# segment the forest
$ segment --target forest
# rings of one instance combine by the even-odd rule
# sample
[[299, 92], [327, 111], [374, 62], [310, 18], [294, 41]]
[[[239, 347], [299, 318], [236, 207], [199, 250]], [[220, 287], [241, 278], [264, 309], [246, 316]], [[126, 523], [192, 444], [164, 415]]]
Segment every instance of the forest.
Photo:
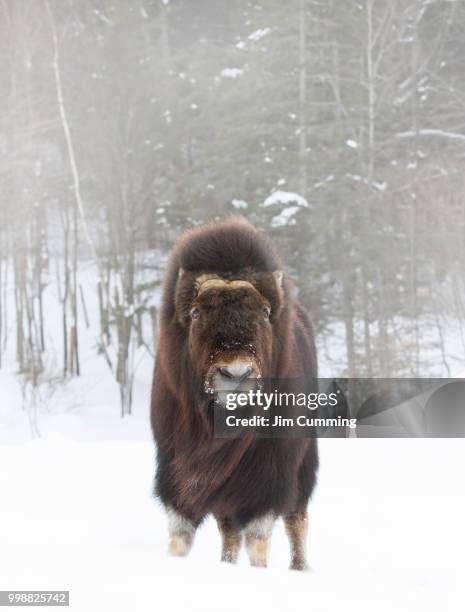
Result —
[[119, 386], [122, 416], [131, 412], [134, 374], [142, 352], [153, 359], [160, 289], [166, 258], [176, 237], [187, 227], [238, 213], [272, 236], [303, 303], [312, 313], [327, 375], [355, 377], [450, 376], [464, 368], [465, 340], [465, 4], [457, 0], [267, 0], [0, 0], [0, 368], [14, 370], [29, 398], [45, 385], [65, 384], [81, 375], [87, 364], [82, 352], [83, 335], [92, 336], [92, 352]]

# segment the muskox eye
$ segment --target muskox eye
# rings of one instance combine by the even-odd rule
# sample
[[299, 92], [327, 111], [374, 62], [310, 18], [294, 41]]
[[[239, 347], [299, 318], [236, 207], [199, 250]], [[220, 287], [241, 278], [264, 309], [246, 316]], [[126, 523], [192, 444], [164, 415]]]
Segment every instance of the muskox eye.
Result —
[[268, 307], [264, 307], [263, 310], [263, 315], [265, 319], [269, 319], [270, 315], [270, 309]]
[[191, 318], [194, 319], [198, 319], [200, 316], [200, 309], [195, 307], [191, 309], [190, 314]]

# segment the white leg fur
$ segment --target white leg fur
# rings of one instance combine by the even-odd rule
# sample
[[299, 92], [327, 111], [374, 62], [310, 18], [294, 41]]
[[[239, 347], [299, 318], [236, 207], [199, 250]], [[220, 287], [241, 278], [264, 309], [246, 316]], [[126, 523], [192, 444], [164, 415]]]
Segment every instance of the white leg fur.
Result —
[[170, 539], [169, 544], [169, 551], [172, 556], [186, 556], [190, 550], [192, 545], [196, 529], [193, 523], [172, 508], [167, 509], [169, 535]]
[[269, 539], [271, 535], [275, 521], [275, 516], [271, 514], [267, 514], [262, 517], [255, 519], [249, 523], [244, 530], [246, 547], [251, 565], [261, 567], [266, 567], [267, 562]]

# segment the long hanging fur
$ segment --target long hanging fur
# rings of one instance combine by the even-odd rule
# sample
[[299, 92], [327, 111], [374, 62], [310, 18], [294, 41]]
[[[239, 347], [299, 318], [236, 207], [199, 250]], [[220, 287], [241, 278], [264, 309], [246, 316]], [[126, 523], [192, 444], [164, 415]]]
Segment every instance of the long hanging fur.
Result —
[[243, 525], [256, 517], [272, 512], [278, 515], [290, 513], [305, 506], [314, 487], [318, 463], [316, 439], [214, 439], [209, 411], [210, 398], [204, 394], [203, 382], [193, 366], [188, 349], [188, 329], [183, 322], [184, 313], [189, 311], [196, 290], [193, 280], [199, 274], [217, 274], [223, 278], [249, 280], [271, 303], [274, 314], [272, 352], [267, 374], [273, 378], [300, 376], [317, 378], [317, 366], [312, 324], [297, 300], [289, 281], [284, 277], [281, 288], [277, 287], [272, 273], [283, 268], [268, 239], [245, 220], [234, 217], [222, 223], [209, 224], [186, 232], [179, 240], [172, 253], [166, 274], [160, 320], [160, 328], [152, 394], [151, 414], [152, 426], [158, 450], [156, 493], [166, 505], [175, 509], [197, 525], [207, 513], [231, 516], [238, 525]]

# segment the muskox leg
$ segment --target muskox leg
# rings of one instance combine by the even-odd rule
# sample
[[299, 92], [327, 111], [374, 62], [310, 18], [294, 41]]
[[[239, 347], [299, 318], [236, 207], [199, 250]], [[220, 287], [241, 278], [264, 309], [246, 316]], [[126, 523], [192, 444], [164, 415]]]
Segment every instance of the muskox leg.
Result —
[[241, 532], [234, 525], [232, 521], [229, 517], [216, 517], [218, 526], [222, 539], [222, 546], [221, 561], [231, 563], [236, 563], [240, 549], [242, 537]]
[[271, 513], [259, 518], [255, 519], [248, 523], [245, 528], [245, 542], [251, 565], [261, 567], [266, 567], [267, 563], [268, 547], [271, 534], [275, 521], [275, 516]]
[[306, 510], [299, 510], [289, 514], [284, 517], [285, 528], [289, 539], [291, 550], [291, 560], [290, 569], [303, 570], [307, 568], [306, 559], [306, 539], [308, 528], [308, 515]]
[[168, 519], [169, 541], [169, 551], [172, 556], [186, 556], [190, 550], [192, 545], [196, 529], [196, 526], [187, 518], [174, 509], [169, 507], [167, 510]]

